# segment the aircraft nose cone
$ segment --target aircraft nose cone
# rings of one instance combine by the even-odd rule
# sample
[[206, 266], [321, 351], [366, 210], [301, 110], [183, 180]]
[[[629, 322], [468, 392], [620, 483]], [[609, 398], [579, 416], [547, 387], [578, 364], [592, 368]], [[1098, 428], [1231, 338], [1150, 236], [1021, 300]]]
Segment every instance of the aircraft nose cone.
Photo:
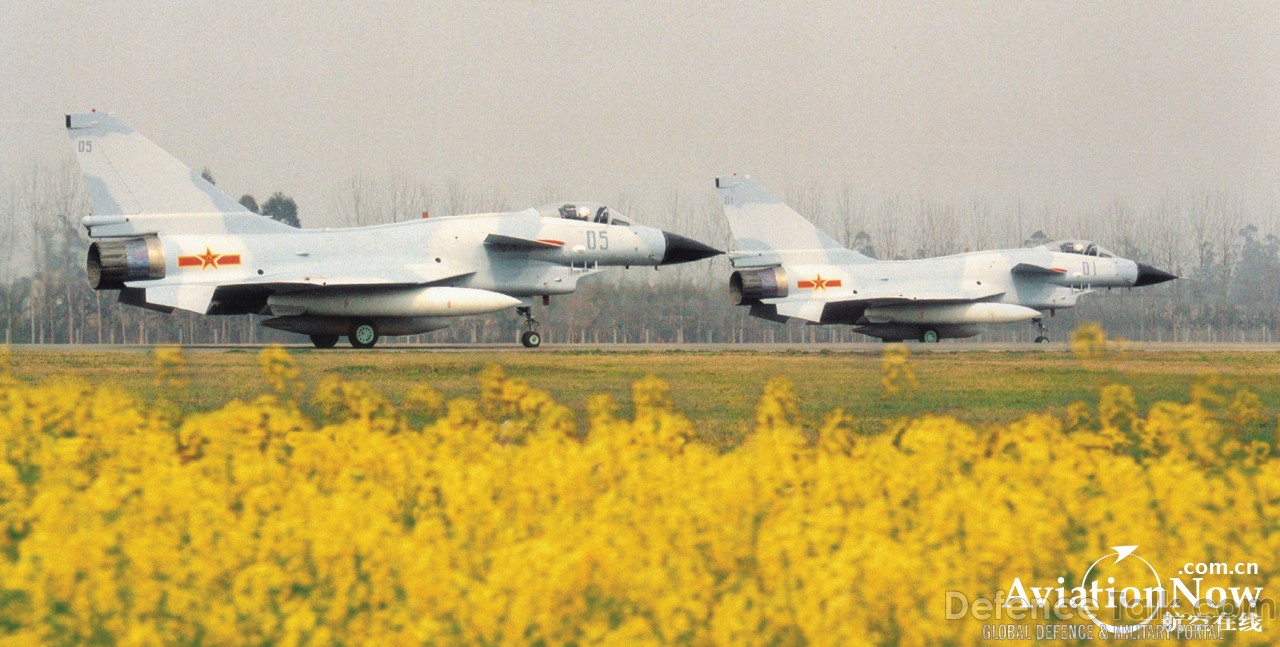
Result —
[[1157, 284], [1172, 280], [1179, 278], [1172, 274], [1143, 263], [1138, 263], [1138, 272], [1136, 280], [1132, 287], [1138, 287]]
[[723, 252], [695, 240], [663, 230], [665, 249], [664, 255], [660, 264], [665, 265], [695, 261], [721, 254]]

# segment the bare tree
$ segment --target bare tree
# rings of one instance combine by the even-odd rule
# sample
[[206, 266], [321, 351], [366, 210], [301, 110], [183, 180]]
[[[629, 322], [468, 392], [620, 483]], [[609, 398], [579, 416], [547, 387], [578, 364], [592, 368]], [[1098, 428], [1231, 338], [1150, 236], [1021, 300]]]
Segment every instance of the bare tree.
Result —
[[20, 248], [22, 232], [20, 227], [19, 206], [16, 192], [9, 186], [0, 187], [4, 194], [0, 198], [0, 282], [7, 284], [11, 282], [15, 276], [17, 262], [17, 252]]
[[902, 228], [906, 213], [902, 198], [896, 195], [886, 197], [881, 201], [876, 220], [873, 224], [873, 237], [880, 246], [882, 259], [889, 260], [904, 258], [901, 247], [902, 241]]
[[1185, 251], [1185, 234], [1177, 225], [1180, 216], [1169, 195], [1160, 197], [1157, 203], [1149, 207], [1145, 218], [1141, 220], [1142, 226], [1140, 235], [1150, 245], [1151, 262], [1176, 274], [1181, 274], [1183, 257]]
[[836, 215], [839, 220], [839, 226], [836, 232], [844, 246], [853, 248], [859, 233], [864, 233], [867, 225], [868, 200], [865, 195], [855, 193], [853, 187], [846, 181], [841, 187], [836, 204]]
[[[347, 226], [364, 226], [394, 222], [417, 218], [432, 209], [432, 192], [426, 184], [412, 182], [404, 173], [397, 172], [380, 179], [361, 174], [356, 174], [348, 178], [335, 197], [337, 211]], [[465, 190], [458, 184], [456, 189], [464, 194]]]
[[55, 317], [66, 322], [65, 332], [68, 340], [75, 335], [78, 319], [83, 317], [90, 292], [83, 282], [71, 283], [81, 260], [82, 243], [78, 231], [78, 222], [89, 210], [81, 188], [80, 174], [73, 161], [68, 161], [60, 166], [52, 168], [34, 162], [10, 202], [16, 226], [23, 232], [23, 248], [30, 250], [33, 281], [27, 307], [31, 320], [34, 340], [44, 341], [54, 334], [51, 323]]
[[950, 254], [959, 251], [957, 239], [957, 220], [956, 207], [951, 203], [919, 198], [916, 238], [919, 246], [916, 253], [917, 257], [929, 257]]
[[1046, 232], [1050, 238], [1072, 238], [1078, 233], [1076, 225], [1063, 217], [1063, 212], [1047, 201], [1040, 204], [1031, 218], [1031, 224], [1027, 225], [1027, 230]]
[[791, 187], [787, 190], [785, 202], [820, 229], [826, 230], [826, 201], [823, 186], [815, 182], [810, 183], [798, 189]]
[[1011, 247], [1022, 246], [1026, 236], [1029, 217], [1029, 210], [1025, 200], [1019, 196], [1014, 205], [1012, 217], [1006, 219], [1006, 227], [1004, 233], [1005, 246]]
[[475, 190], [465, 185], [460, 181], [455, 179], [446, 184], [444, 195], [445, 202], [440, 209], [447, 215], [460, 215], [476, 213], [507, 211], [509, 207], [509, 201], [505, 194], [498, 190]]
[[432, 191], [425, 184], [412, 182], [403, 172], [397, 172], [388, 177], [385, 183], [383, 193], [385, 200], [385, 209], [383, 213], [383, 222], [392, 222], [420, 217], [424, 214], [428, 213], [432, 205]]
[[1239, 235], [1245, 224], [1244, 209], [1240, 199], [1226, 194], [1207, 192], [1192, 195], [1186, 214], [1189, 227], [1197, 246], [1198, 271], [1202, 274], [1204, 279], [1221, 283], [1229, 280], [1236, 260]]
[[968, 203], [967, 221], [965, 229], [969, 234], [967, 247], [973, 251], [993, 248], [998, 244], [995, 230], [995, 219], [994, 210], [989, 202], [977, 197], [971, 197]]
[[344, 224], [348, 226], [362, 226], [373, 224], [375, 216], [375, 208], [373, 204], [375, 190], [372, 179], [362, 174], [358, 173], [349, 177], [335, 196], [336, 209]]
[[1104, 211], [1102, 231], [1106, 238], [1102, 243], [1120, 255], [1127, 258], [1136, 258], [1144, 255], [1144, 250], [1140, 249], [1138, 231], [1135, 213], [1122, 198], [1115, 198]]
[[541, 206], [564, 200], [568, 197], [563, 195], [560, 186], [552, 180], [545, 180], [540, 186], [535, 194], [534, 198], [537, 202], [537, 206]]

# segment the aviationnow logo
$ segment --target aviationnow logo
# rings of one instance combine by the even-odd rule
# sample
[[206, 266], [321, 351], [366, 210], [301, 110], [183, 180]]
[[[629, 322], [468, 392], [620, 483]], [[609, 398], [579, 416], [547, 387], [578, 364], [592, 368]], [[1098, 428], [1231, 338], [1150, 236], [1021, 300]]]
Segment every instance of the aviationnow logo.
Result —
[[1166, 611], [1166, 621], [1157, 625], [1164, 632], [1172, 630], [1169, 611], [1185, 609], [1200, 613], [1206, 610], [1220, 614], [1256, 608], [1262, 596], [1262, 587], [1216, 586], [1204, 588], [1203, 577], [1195, 577], [1189, 582], [1179, 577], [1170, 577], [1166, 584], [1149, 561], [1134, 553], [1139, 546], [1112, 546], [1113, 551], [1094, 561], [1085, 571], [1078, 586], [1066, 588], [1064, 577], [1057, 578], [1058, 586], [1028, 587], [1018, 577], [1009, 585], [1005, 608], [1037, 608], [1056, 611], [1075, 610], [1102, 630], [1118, 637], [1156, 637], [1150, 624]]

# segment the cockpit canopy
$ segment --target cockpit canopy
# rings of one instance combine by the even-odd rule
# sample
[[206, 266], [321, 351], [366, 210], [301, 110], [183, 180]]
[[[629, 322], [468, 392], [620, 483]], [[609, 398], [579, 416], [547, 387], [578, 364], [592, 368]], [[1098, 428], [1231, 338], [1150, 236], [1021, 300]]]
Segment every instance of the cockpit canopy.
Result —
[[1113, 253], [1097, 244], [1086, 240], [1062, 240], [1048, 243], [1045, 246], [1051, 251], [1073, 254], [1106, 258], [1114, 257]]
[[546, 205], [538, 209], [540, 216], [550, 218], [562, 218], [609, 225], [630, 226], [630, 221], [606, 205], [594, 202], [565, 202]]

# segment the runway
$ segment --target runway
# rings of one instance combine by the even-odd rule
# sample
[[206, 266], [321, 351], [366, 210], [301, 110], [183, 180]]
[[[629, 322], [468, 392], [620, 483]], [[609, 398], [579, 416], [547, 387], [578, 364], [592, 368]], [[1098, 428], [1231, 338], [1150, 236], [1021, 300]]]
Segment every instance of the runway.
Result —
[[[371, 350], [359, 350], [341, 345], [333, 349], [318, 350], [310, 344], [282, 344], [286, 349], [322, 353], [382, 353], [425, 352], [458, 353], [472, 352], [571, 353], [783, 353], [791, 354], [844, 353], [876, 354], [882, 352], [887, 344], [877, 343], [789, 344], [739, 344], [725, 343], [703, 344], [546, 344], [536, 349], [527, 349], [517, 343], [503, 344], [406, 344], [384, 343]], [[1108, 351], [1154, 353], [1280, 353], [1280, 343], [1195, 343], [1122, 341], [1107, 343]], [[1068, 343], [944, 342], [934, 344], [914, 343], [906, 344], [912, 353], [1060, 353], [1072, 351]], [[13, 344], [8, 347], [17, 352], [113, 352], [128, 353], [151, 352], [157, 345], [115, 344]], [[184, 350], [194, 352], [257, 351], [271, 344], [195, 344], [182, 346]]]

